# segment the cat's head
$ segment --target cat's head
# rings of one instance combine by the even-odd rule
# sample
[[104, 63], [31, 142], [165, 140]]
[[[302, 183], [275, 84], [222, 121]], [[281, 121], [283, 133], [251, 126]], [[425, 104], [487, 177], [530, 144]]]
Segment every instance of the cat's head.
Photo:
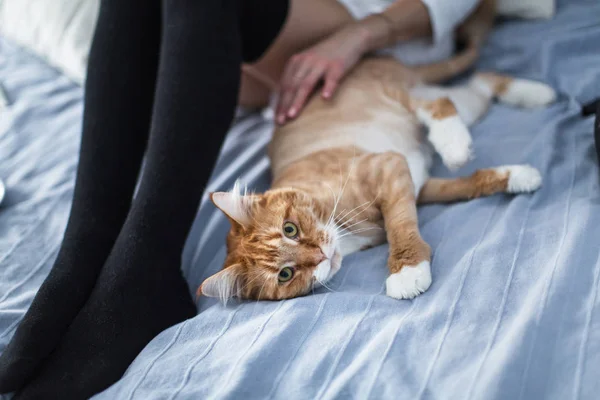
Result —
[[263, 194], [242, 195], [235, 189], [231, 192], [212, 193], [211, 198], [213, 202], [230, 219], [231, 227], [227, 240], [227, 254], [224, 269], [204, 281], [198, 290], [198, 295], [202, 294], [209, 297], [216, 297], [225, 302], [231, 297], [275, 300], [297, 297], [308, 293], [315, 287], [327, 282], [340, 268], [342, 258], [337, 247], [337, 234], [332, 222], [319, 204], [306, 193], [292, 189], [280, 189], [268, 191]]

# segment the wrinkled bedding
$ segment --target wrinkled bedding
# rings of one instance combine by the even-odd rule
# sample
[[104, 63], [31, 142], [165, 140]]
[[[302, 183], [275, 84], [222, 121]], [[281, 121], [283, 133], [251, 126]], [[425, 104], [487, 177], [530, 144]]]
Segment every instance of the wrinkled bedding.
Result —
[[[560, 92], [559, 102], [544, 110], [524, 111], [497, 104], [473, 130], [476, 159], [456, 174], [467, 174], [480, 167], [527, 162], [542, 170], [544, 185], [536, 194], [513, 197], [496, 196], [459, 204], [423, 206], [419, 212], [422, 234], [434, 249], [432, 269], [434, 282], [428, 292], [413, 301], [397, 301], [384, 296], [387, 245], [349, 256], [328, 289], [319, 289], [314, 295], [282, 302], [233, 302], [224, 306], [204, 297], [198, 301], [199, 315], [161, 333], [138, 356], [121, 380], [94, 399], [146, 399], [265, 398], [310, 399], [324, 398], [561, 399], [571, 398], [596, 399], [600, 390], [600, 199], [599, 176], [592, 135], [593, 121], [579, 116], [580, 104], [600, 95], [600, 3], [594, 0], [559, 1], [556, 17], [550, 21], [502, 21], [485, 48], [480, 66], [547, 82]], [[6, 345], [54, 260], [68, 216], [76, 166], [82, 107], [82, 89], [38, 59], [0, 37], [0, 80], [10, 103], [0, 114], [0, 176], [8, 186], [5, 202], [0, 207], [0, 351]], [[208, 190], [227, 190], [238, 177], [252, 188], [263, 190], [269, 186], [268, 160], [264, 154], [271, 126], [259, 114], [239, 115], [229, 135]], [[182, 267], [192, 290], [222, 266], [228, 221], [204, 199], [182, 257]], [[438, 160], [433, 174], [450, 176]]]

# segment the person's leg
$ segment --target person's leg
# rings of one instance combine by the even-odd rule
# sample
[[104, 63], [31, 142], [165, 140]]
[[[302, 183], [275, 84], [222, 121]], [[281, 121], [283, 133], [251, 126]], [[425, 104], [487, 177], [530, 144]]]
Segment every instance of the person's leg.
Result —
[[103, 0], [90, 55], [86, 84], [82, 140], [72, 207], [62, 246], [51, 272], [40, 288], [14, 336], [0, 357], [0, 393], [13, 392], [23, 385], [55, 347], [87, 299], [129, 211], [131, 200], [148, 136], [158, 62], [160, 38], [160, 2], [144, 0]]
[[584, 117], [595, 114], [594, 131], [595, 145], [597, 156], [597, 160], [600, 164], [600, 98], [598, 98], [589, 103], [583, 105], [581, 113]]
[[[74, 321], [58, 347], [37, 376], [17, 396], [21, 399], [44, 398], [86, 398], [104, 389], [121, 377], [130, 363], [152, 338], [166, 328], [195, 315], [195, 307], [180, 268], [181, 252], [198, 207], [200, 199], [235, 111], [242, 54], [249, 58], [247, 43], [256, 37], [252, 29], [238, 23], [240, 0], [166, 0], [164, 4], [163, 40], [150, 139], [139, 189], [123, 228], [104, 266], [89, 300]], [[254, 24], [262, 29], [277, 30], [283, 23], [287, 9], [286, 0], [272, 0], [270, 11], [255, 17]], [[259, 42], [265, 43], [264, 37], [258, 34]], [[261, 47], [253, 47], [254, 55]]]
[[[343, 5], [336, 0], [290, 0], [289, 16], [280, 34], [267, 51], [259, 60], [251, 64], [252, 68], [274, 83], [279, 81], [286, 63], [291, 56], [315, 44], [333, 33], [342, 26], [354, 20], [352, 16]], [[267, 106], [272, 89], [259, 80], [247, 73], [242, 72], [241, 85], [239, 100], [239, 104], [245, 107], [258, 108]]]

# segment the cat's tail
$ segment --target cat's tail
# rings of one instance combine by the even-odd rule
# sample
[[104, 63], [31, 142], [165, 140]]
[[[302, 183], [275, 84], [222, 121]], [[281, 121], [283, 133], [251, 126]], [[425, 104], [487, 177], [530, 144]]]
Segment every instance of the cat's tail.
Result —
[[532, 192], [538, 189], [541, 185], [542, 179], [538, 170], [528, 165], [512, 165], [480, 170], [467, 177], [445, 179], [439, 178], [430, 178], [424, 185], [419, 193], [418, 204], [445, 203], [463, 201], [485, 196], [489, 196], [498, 193], [507, 193], [514, 194]]
[[474, 65], [477, 60], [479, 55], [479, 51], [477, 47], [470, 46], [457, 55], [443, 61], [437, 63], [421, 65], [410, 67], [419, 77], [422, 82], [430, 84], [440, 83], [446, 81], [463, 73], [470, 69]]
[[448, 80], [465, 72], [473, 66], [479, 57], [479, 50], [488, 36], [493, 26], [496, 9], [496, 0], [482, 0], [470, 16], [459, 26], [456, 33], [458, 41], [464, 44], [464, 49], [456, 55], [448, 59], [435, 64], [421, 65], [412, 68], [420, 77], [424, 83], [439, 83]]

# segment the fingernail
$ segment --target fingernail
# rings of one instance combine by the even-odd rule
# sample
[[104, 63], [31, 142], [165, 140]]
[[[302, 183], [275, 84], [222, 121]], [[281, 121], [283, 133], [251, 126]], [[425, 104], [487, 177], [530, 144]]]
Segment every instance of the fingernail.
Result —
[[288, 114], [290, 117], [294, 117], [295, 116], [297, 111], [296, 108], [291, 107], [288, 113]]
[[325, 98], [329, 98], [331, 95], [331, 93], [329, 92], [324, 92], [323, 95]]

